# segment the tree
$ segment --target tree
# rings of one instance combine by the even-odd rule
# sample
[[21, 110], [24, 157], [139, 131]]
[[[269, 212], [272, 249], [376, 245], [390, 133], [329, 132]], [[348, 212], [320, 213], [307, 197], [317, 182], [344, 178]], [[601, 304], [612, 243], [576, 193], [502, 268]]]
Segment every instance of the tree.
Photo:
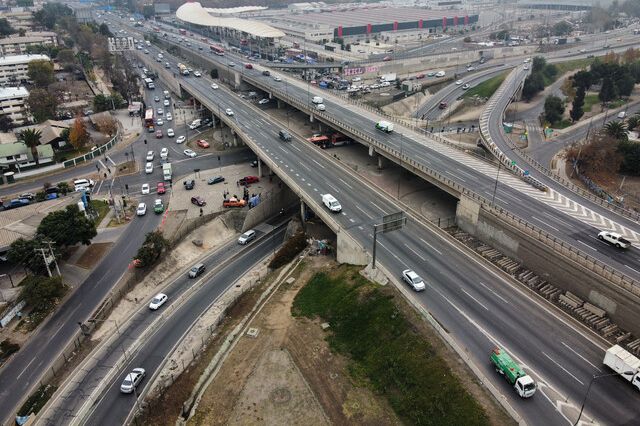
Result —
[[14, 33], [15, 31], [6, 18], [0, 18], [0, 36], [6, 36]]
[[589, 88], [592, 84], [592, 75], [589, 71], [581, 70], [574, 74], [572, 79], [574, 87], [581, 87], [585, 89], [585, 90]]
[[107, 37], [113, 37], [113, 35], [109, 29], [108, 25], [107, 24], [103, 22], [99, 27], [99, 33], [104, 36]]
[[149, 19], [153, 17], [155, 13], [154, 6], [149, 4], [145, 4], [143, 7], [142, 13], [145, 19]]
[[35, 129], [32, 128], [23, 130], [20, 134], [20, 137], [26, 146], [30, 148], [33, 158], [37, 165], [39, 165], [39, 160], [38, 155], [37, 148], [40, 144], [40, 140], [42, 136], [42, 131]]
[[571, 24], [566, 21], [560, 21], [553, 26], [553, 34], [556, 36], [562, 36], [570, 34], [573, 28]]
[[62, 281], [61, 277], [48, 277], [33, 275], [25, 278], [22, 282], [22, 290], [20, 294], [20, 299], [23, 300], [37, 312], [42, 311], [46, 311], [52, 307], [65, 293], [65, 287]]
[[638, 114], [632, 116], [627, 119], [627, 129], [630, 131], [634, 131], [639, 124], [640, 126], [640, 115], [636, 115]]
[[577, 121], [583, 116], [584, 112], [583, 110], [585, 94], [585, 89], [583, 86], [579, 86], [577, 90], [576, 95], [572, 103], [572, 108], [570, 112], [570, 116], [573, 122]]
[[600, 92], [599, 92], [598, 96], [603, 105], [616, 98], [617, 96], [616, 89], [611, 78], [606, 76], [603, 80]]
[[33, 81], [36, 87], [45, 88], [54, 81], [54, 73], [53, 66], [52, 62], [45, 60], [38, 60], [29, 62], [28, 67], [28, 76], [31, 81]]
[[87, 245], [91, 245], [91, 239], [97, 235], [95, 223], [86, 217], [84, 213], [80, 211], [76, 205], [73, 204], [68, 206], [63, 210], [52, 212], [43, 218], [37, 229], [37, 233], [55, 242], [58, 247], [71, 246], [80, 243]]
[[2, 115], [4, 116], [0, 116], [0, 131], [5, 132], [7, 132], [12, 129], [14, 125], [12, 120], [10, 116], [6, 115]]
[[635, 84], [635, 80], [631, 74], [626, 70], [615, 82], [616, 92], [621, 96], [630, 96], [634, 88]]
[[94, 109], [97, 112], [101, 112], [106, 111], [111, 109], [111, 98], [103, 94], [99, 94], [94, 97], [93, 103]]
[[35, 88], [30, 91], [27, 101], [31, 114], [33, 115], [36, 122], [39, 123], [55, 117], [58, 101], [56, 97], [44, 89]]
[[26, 30], [24, 28], [20, 28], [18, 31], [18, 33], [20, 37], [24, 37], [26, 34]]
[[75, 120], [73, 125], [70, 130], [69, 135], [69, 140], [72, 145], [77, 149], [81, 149], [83, 147], [89, 142], [90, 138], [85, 125], [81, 117], [79, 115]]
[[622, 163], [620, 169], [621, 172], [636, 175], [640, 175], [640, 144], [626, 140], [621, 140], [618, 144], [618, 153], [623, 157]]
[[71, 17], [73, 14], [73, 10], [69, 7], [60, 3], [45, 3], [40, 10], [33, 13], [34, 20], [41, 25], [51, 30], [54, 28], [57, 21], [64, 17]]
[[212, 68], [210, 72], [210, 75], [212, 79], [217, 79], [218, 77], [218, 70], [216, 68]]
[[575, 163], [581, 172], [587, 175], [594, 175], [611, 176], [617, 174], [622, 163], [622, 156], [618, 151], [616, 144], [609, 137], [592, 132], [591, 136], [586, 144], [575, 144], [567, 149], [566, 158], [570, 161]]
[[559, 122], [562, 118], [564, 111], [565, 107], [562, 101], [559, 97], [555, 96], [548, 96], [545, 101], [544, 106], [544, 112], [545, 120], [551, 124]]
[[76, 63], [76, 58], [74, 53], [72, 49], [61, 49], [58, 53], [57, 59], [60, 64], [67, 70], [71, 70]]
[[620, 121], [615, 120], [606, 123], [604, 127], [605, 134], [619, 141], [628, 139], [628, 132], [626, 124]]
[[[11, 263], [22, 266], [35, 274], [43, 275], [46, 274], [46, 267], [42, 256], [40, 250], [42, 248], [48, 251], [50, 247], [46, 244], [45, 244], [40, 236], [36, 236], [34, 239], [28, 240], [22, 237], [17, 239], [11, 244], [7, 254], [8, 259]], [[57, 259], [60, 256], [56, 246], [52, 244], [52, 248], [54, 251], [54, 255]]]
[[161, 231], [153, 231], [146, 234], [145, 241], [139, 249], [134, 259], [139, 262], [141, 266], [146, 268], [154, 264], [158, 259], [162, 253], [169, 245], [168, 241], [163, 236]]
[[115, 135], [118, 129], [117, 122], [113, 117], [109, 116], [100, 117], [96, 125], [99, 131], [108, 135], [111, 136]]
[[522, 95], [525, 100], [529, 101], [539, 92], [544, 89], [544, 82], [540, 73], [533, 73], [525, 79], [522, 91]]

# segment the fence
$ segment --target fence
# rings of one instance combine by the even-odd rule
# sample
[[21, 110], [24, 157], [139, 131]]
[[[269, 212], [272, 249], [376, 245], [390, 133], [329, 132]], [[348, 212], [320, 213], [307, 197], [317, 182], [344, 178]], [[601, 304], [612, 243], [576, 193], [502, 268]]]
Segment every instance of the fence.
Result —
[[78, 164], [88, 161], [100, 156], [101, 154], [105, 153], [120, 141], [121, 137], [121, 133], [119, 129], [115, 136], [112, 137], [108, 142], [89, 152], [83, 155], [63, 162], [64, 168], [74, 167]]

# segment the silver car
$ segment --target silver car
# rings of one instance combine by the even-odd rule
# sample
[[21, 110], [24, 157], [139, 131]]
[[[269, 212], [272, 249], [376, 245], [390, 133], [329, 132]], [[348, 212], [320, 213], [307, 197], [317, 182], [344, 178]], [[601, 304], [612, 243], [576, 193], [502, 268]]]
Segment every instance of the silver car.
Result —
[[424, 282], [420, 276], [412, 270], [407, 269], [402, 272], [402, 276], [403, 280], [409, 284], [415, 291], [424, 291], [426, 287]]
[[121, 392], [128, 394], [133, 393], [135, 389], [140, 384], [146, 373], [146, 371], [142, 368], [135, 368], [129, 373], [128, 373], [120, 387]]

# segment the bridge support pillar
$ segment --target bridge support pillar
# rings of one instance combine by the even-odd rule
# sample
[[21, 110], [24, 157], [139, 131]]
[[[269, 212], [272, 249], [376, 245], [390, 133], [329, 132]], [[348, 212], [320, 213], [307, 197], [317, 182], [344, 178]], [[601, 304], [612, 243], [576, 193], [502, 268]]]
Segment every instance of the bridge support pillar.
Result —
[[258, 175], [259, 177], [263, 177], [262, 170], [262, 163], [259, 157], [257, 161], [258, 171]]
[[473, 235], [477, 235], [476, 230], [478, 223], [481, 207], [479, 203], [461, 194], [456, 210], [456, 221], [460, 228]]
[[377, 165], [379, 171], [385, 168], [385, 159], [383, 156], [379, 155], [378, 156], [377, 160], [378, 166]]
[[282, 103], [282, 101], [278, 99], [277, 102], [277, 109], [281, 109], [286, 106], [285, 105], [283, 101]]
[[311, 114], [309, 116], [309, 120], [312, 124], [314, 121], [314, 116], [315, 115]]
[[304, 224], [306, 221], [306, 206], [303, 200], [301, 198], [300, 203], [300, 208], [301, 222]]

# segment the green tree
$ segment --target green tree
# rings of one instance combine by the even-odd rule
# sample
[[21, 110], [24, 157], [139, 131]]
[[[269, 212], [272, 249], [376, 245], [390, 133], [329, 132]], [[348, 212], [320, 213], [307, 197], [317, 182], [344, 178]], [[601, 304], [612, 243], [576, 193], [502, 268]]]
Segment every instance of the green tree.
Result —
[[585, 70], [579, 70], [572, 78], [574, 87], [581, 87], [585, 89], [585, 90], [589, 88], [592, 84], [592, 76], [590, 72]]
[[210, 75], [212, 79], [217, 79], [218, 77], [218, 70], [216, 68], [212, 68], [210, 72]]
[[578, 86], [576, 94], [572, 103], [572, 108], [570, 112], [570, 116], [573, 122], [577, 121], [583, 116], [584, 112], [583, 110], [585, 94], [585, 88], [582, 86]]
[[0, 116], [0, 131], [4, 132], [8, 132], [10, 130], [14, 127], [14, 125], [13, 121], [10, 116], [6, 115], [2, 115], [4, 116]]
[[611, 78], [606, 76], [603, 80], [600, 92], [599, 92], [598, 96], [603, 105], [609, 102], [617, 97], [616, 89]]
[[99, 33], [106, 37], [113, 37], [113, 35], [109, 29], [108, 25], [106, 23], [102, 23], [99, 27]]
[[572, 25], [566, 21], [560, 21], [553, 26], [553, 34], [556, 36], [562, 36], [570, 34], [573, 29]]
[[46, 311], [52, 307], [65, 293], [65, 287], [62, 281], [61, 277], [47, 277], [35, 275], [26, 277], [22, 282], [20, 297], [23, 300], [36, 311]]
[[626, 124], [620, 121], [615, 120], [605, 123], [604, 130], [607, 135], [619, 141], [628, 139], [628, 132]]
[[634, 88], [635, 84], [635, 80], [633, 76], [629, 72], [627, 68], [623, 73], [615, 82], [616, 92], [621, 96], [626, 96], [626, 97], [630, 96]]
[[617, 152], [622, 155], [622, 163], [620, 167], [620, 172], [636, 175], [640, 175], [640, 144], [624, 139], [618, 143]]
[[525, 100], [529, 101], [539, 92], [544, 89], [544, 82], [540, 73], [533, 73], [525, 79], [522, 91], [522, 95]]
[[69, 7], [60, 3], [45, 3], [42, 8], [34, 13], [34, 20], [41, 25], [51, 30], [53, 30], [57, 21], [64, 17], [72, 17], [74, 11]]
[[[40, 250], [42, 248], [48, 251], [49, 249], [48, 245], [43, 242], [40, 236], [36, 236], [34, 239], [28, 240], [24, 238], [19, 238], [12, 243], [11, 244], [7, 254], [8, 260], [13, 264], [22, 266], [35, 274], [43, 275], [47, 273], [45, 264], [42, 256]], [[56, 246], [52, 244], [52, 249], [54, 249], [54, 256], [59, 257], [59, 253]]]
[[141, 266], [146, 268], [152, 266], [159, 258], [162, 253], [169, 245], [168, 241], [163, 236], [161, 231], [153, 231], [146, 234], [145, 241], [139, 249], [135, 257], [138, 262], [140, 262]]
[[24, 142], [26, 146], [30, 148], [33, 158], [37, 165], [39, 164], [39, 160], [38, 153], [37, 149], [40, 144], [40, 140], [42, 136], [42, 131], [35, 129], [31, 128], [23, 130], [20, 134], [20, 139]]
[[94, 97], [93, 103], [94, 109], [97, 112], [101, 112], [106, 111], [111, 109], [111, 98], [108, 96], [103, 95], [105, 94], [99, 94]]
[[52, 119], [55, 118], [58, 101], [56, 97], [44, 89], [35, 88], [30, 90], [29, 96], [27, 100], [27, 103], [34, 118], [37, 123], [43, 122], [48, 119]]
[[627, 127], [629, 131], [634, 131], [640, 124], [640, 115], [635, 114], [637, 115], [630, 116], [627, 120]]
[[45, 88], [49, 86], [54, 80], [54, 73], [53, 66], [52, 62], [45, 60], [37, 60], [29, 62], [28, 67], [28, 76], [31, 81], [33, 81], [36, 87]]
[[0, 36], [6, 36], [14, 33], [15, 31], [6, 18], [0, 18]]
[[563, 102], [559, 97], [555, 96], [548, 96], [545, 101], [544, 106], [544, 116], [546, 121], [552, 124], [559, 122], [562, 118], [563, 113], [565, 108]]
[[74, 65], [77, 63], [75, 55], [72, 49], [61, 49], [58, 53], [57, 58], [58, 62], [63, 66], [65, 70], [69, 71], [73, 69]]
[[37, 229], [37, 233], [44, 236], [53, 241], [60, 247], [67, 246], [71, 246], [80, 243], [87, 245], [91, 245], [91, 239], [97, 235], [96, 227], [93, 221], [86, 217], [84, 213], [79, 210], [77, 206], [74, 204], [66, 207], [66, 209], [52, 212], [43, 218]]

